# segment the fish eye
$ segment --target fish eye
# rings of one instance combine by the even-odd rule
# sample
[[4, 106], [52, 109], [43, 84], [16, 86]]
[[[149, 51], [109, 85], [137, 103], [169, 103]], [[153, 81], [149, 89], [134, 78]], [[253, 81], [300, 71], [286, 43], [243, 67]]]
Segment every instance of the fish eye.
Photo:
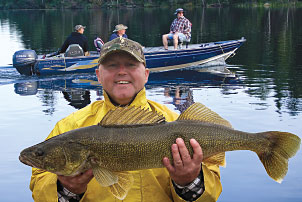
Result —
[[42, 156], [44, 154], [43, 150], [39, 149], [38, 148], [35, 152], [35, 155], [38, 156]]

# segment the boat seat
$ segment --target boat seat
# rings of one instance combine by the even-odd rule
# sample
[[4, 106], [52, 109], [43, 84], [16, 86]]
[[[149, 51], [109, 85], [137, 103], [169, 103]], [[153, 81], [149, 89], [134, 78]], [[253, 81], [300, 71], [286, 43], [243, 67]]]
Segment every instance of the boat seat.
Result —
[[71, 57], [84, 56], [84, 52], [82, 48], [79, 44], [70, 44], [65, 53], [65, 57]]

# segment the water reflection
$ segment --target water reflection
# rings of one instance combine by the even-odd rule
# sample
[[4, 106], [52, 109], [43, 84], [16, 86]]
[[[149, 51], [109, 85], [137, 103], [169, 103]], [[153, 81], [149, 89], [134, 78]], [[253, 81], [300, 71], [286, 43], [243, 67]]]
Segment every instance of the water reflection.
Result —
[[91, 103], [90, 96], [90, 91], [88, 90], [74, 89], [70, 89], [68, 90], [62, 91], [63, 94], [65, 99], [69, 102], [69, 106], [70, 105], [77, 109], [80, 109], [86, 106]]
[[[173, 98], [173, 103], [177, 109], [181, 111], [194, 102], [191, 88], [202, 85], [215, 86], [223, 86], [221, 85], [236, 86], [239, 82], [238, 77], [224, 66], [212, 66], [207, 68], [203, 67], [196, 70], [181, 70], [157, 73], [151, 73], [146, 88], [151, 89], [160, 86], [165, 86], [165, 96]], [[99, 99], [102, 97], [102, 87], [98, 82], [96, 76], [89, 74], [75, 78], [72, 76], [41, 77], [34, 81], [30, 80], [28, 81], [24, 80], [14, 84], [14, 92], [19, 95], [24, 96], [29, 96], [38, 94], [42, 102], [51, 108], [45, 111], [47, 114], [51, 114], [55, 109], [51, 107], [55, 101], [56, 97], [54, 93], [55, 91], [59, 91], [63, 93], [63, 96], [70, 105], [77, 109], [83, 108], [84, 107], [91, 103], [90, 94], [91, 90], [96, 91]]]
[[14, 85], [14, 91], [15, 93], [20, 95], [23, 96], [33, 95], [37, 94], [38, 90], [38, 84], [40, 84], [36, 81], [34, 81], [32, 82], [16, 83]]
[[[76, 109], [80, 109], [86, 106], [91, 103], [90, 95], [90, 91], [88, 90], [83, 89], [79, 88], [66, 88], [66, 86], [57, 86], [56, 84], [56, 89], [49, 88], [53, 85], [50, 85], [51, 82], [39, 81], [41, 82], [35, 81], [31, 82], [15, 83], [14, 85], [15, 93], [22, 96], [26, 96], [35, 95], [39, 92], [39, 96], [42, 102], [43, 103], [49, 108], [43, 112], [47, 114], [52, 114], [55, 110], [55, 108], [52, 103], [55, 103], [57, 98], [54, 94], [54, 91], [60, 91], [62, 92], [63, 96], [68, 103]], [[66, 82], [70, 82], [72, 85], [72, 80], [64, 80], [63, 83], [66, 84]], [[100, 92], [98, 96], [101, 96]]]
[[[178, 86], [183, 89], [186, 86], [190, 88], [197, 87], [197, 88], [207, 86], [211, 87], [216, 86], [220, 87], [221, 94], [226, 95], [237, 93], [236, 89], [242, 89], [247, 94], [260, 100], [252, 105], [258, 105], [258, 108], [263, 110], [269, 106], [263, 104], [268, 98], [275, 97], [274, 103], [277, 109], [276, 112], [280, 114], [287, 110], [292, 116], [296, 116], [302, 111], [301, 89], [296, 87], [292, 88], [289, 83], [302, 83], [299, 80], [295, 81], [293, 79], [287, 80], [280, 78], [277, 80], [272, 78], [272, 74], [279, 74], [278, 72], [272, 71], [268, 71], [269, 66], [259, 66], [253, 71], [254, 77], [247, 77], [249, 70], [245, 67], [229, 66], [219, 66], [201, 67], [200, 69], [164, 72], [158, 73], [151, 73], [146, 87], [151, 89], [157, 87], [173, 87]], [[102, 96], [102, 88], [94, 74], [80, 75], [69, 75], [46, 77], [32, 77], [14, 76], [11, 72], [7, 77], [4, 70], [0, 77], [4, 77], [6, 81], [15, 83], [14, 88], [15, 93], [23, 96], [30, 95], [36, 95], [39, 91], [39, 97], [45, 106], [56, 101], [48, 102], [52, 99], [56, 99], [56, 95], [52, 95], [54, 91], [67, 92], [71, 90], [76, 91], [81, 89], [98, 91], [100, 96]], [[56, 109], [47, 109], [46, 113], [51, 114]], [[296, 76], [301, 73], [297, 70]]]
[[200, 68], [189, 70], [184, 70], [174, 71], [155, 73], [150, 74], [149, 79], [147, 85], [167, 85], [178, 84], [194, 86], [207, 85], [214, 86], [218, 86], [226, 84], [237, 84], [240, 82], [239, 78], [235, 74], [235, 73], [231, 71], [225, 66], [212, 66], [208, 67], [200, 66]]
[[167, 97], [172, 97], [172, 103], [179, 112], [181, 113], [187, 109], [188, 107], [194, 103], [193, 92], [191, 88], [187, 86], [172, 86], [170, 87], [165, 87], [164, 90], [164, 96]]

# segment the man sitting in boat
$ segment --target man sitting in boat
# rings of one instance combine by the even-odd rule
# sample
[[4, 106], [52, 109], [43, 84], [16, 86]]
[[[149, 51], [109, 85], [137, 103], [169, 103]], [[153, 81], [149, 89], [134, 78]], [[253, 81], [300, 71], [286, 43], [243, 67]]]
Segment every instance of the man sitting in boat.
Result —
[[169, 33], [162, 36], [162, 40], [164, 48], [167, 50], [168, 50], [168, 40], [173, 40], [174, 48], [176, 50], [178, 46], [178, 42], [189, 42], [191, 38], [191, 28], [192, 24], [188, 19], [184, 17], [184, 11], [182, 8], [178, 8], [174, 14], [177, 15], [177, 18], [172, 22]]
[[126, 32], [126, 30], [128, 27], [122, 24], [119, 24], [115, 26], [115, 31], [114, 29], [113, 33], [110, 37], [109, 41], [113, 40], [114, 39], [120, 37], [127, 38], [129, 37], [125, 34]]
[[72, 32], [65, 41], [60, 50], [59, 49], [59, 53], [65, 53], [68, 47], [72, 44], [77, 44], [81, 47], [83, 51], [85, 56], [89, 55], [88, 50], [88, 42], [87, 38], [83, 35], [84, 31], [84, 30], [86, 27], [82, 25], [76, 25], [74, 28], [75, 32]]

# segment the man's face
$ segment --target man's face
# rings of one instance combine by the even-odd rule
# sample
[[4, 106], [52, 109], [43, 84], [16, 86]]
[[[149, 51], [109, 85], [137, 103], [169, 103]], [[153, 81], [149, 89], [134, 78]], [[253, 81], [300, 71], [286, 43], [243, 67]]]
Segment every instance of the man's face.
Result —
[[134, 57], [129, 54], [125, 52], [117, 52], [110, 55], [106, 58], [96, 71], [97, 77], [103, 88], [113, 100], [117, 103], [122, 105], [129, 104], [137, 93], [142, 90], [145, 84], [148, 80], [149, 72], [142, 63], [137, 61]]
[[80, 33], [83, 34], [84, 32], [84, 28], [81, 28], [77, 30], [79, 34]]
[[183, 13], [183, 11], [181, 11], [177, 13], [177, 17], [179, 18], [184, 16]]
[[122, 30], [117, 31], [118, 34], [121, 35], [125, 34], [126, 32], [126, 30], [124, 29]]

